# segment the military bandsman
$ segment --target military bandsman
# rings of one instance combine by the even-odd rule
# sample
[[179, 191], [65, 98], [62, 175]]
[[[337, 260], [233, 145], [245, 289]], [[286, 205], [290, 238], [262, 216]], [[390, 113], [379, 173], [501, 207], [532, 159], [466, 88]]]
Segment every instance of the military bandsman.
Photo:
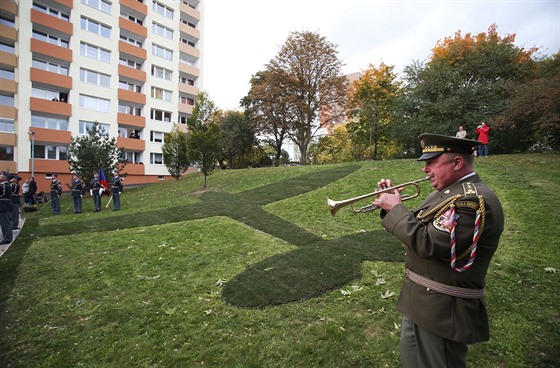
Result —
[[52, 175], [52, 179], [50, 185], [50, 196], [52, 212], [54, 214], [59, 214], [60, 212], [60, 196], [62, 193], [62, 185], [60, 181], [58, 179], [58, 175], [59, 174], [55, 173]]
[[[478, 141], [432, 134], [422, 134], [419, 138], [423, 153], [418, 160], [424, 162], [424, 171], [436, 192], [431, 193], [419, 207], [410, 211], [403, 206], [399, 190], [383, 192], [371, 204], [381, 207], [382, 225], [404, 244], [405, 250], [405, 276], [396, 309], [402, 313], [401, 352], [403, 367], [465, 367], [468, 344], [489, 340], [489, 325], [483, 290], [487, 271], [504, 227], [504, 215], [499, 199], [473, 169], [472, 149], [478, 145]], [[393, 186], [390, 180], [381, 179], [378, 184], [379, 188], [387, 188]]]
[[13, 230], [17, 230], [19, 227], [21, 201], [20, 193], [20, 186], [19, 182], [22, 178], [20, 176], [12, 174], [12, 178], [10, 179], [11, 189], [12, 190], [11, 197], [13, 206], [12, 215], [12, 222]]
[[94, 177], [93, 178], [90, 182], [90, 193], [92, 196], [94, 204], [95, 210], [95, 212], [99, 212], [101, 209], [101, 195], [104, 191], [104, 189], [99, 180], [99, 175], [98, 173], [94, 173]]

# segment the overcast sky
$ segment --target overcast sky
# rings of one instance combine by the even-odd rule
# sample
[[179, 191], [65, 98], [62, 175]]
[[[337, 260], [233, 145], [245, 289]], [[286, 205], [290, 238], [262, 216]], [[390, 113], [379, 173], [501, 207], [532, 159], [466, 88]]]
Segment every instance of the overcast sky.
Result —
[[499, 36], [516, 33], [515, 45], [526, 49], [536, 46], [544, 56], [560, 52], [560, 0], [442, 0], [438, 1], [418, 0], [283, 0], [279, 1], [261, 0], [205, 0], [204, 16], [203, 69], [203, 89], [220, 109], [239, 109], [239, 101], [249, 92], [251, 76], [262, 69], [278, 52], [292, 31], [309, 31], [318, 33], [336, 46], [343, 64], [343, 73], [347, 74], [367, 69], [369, 64], [379, 65], [381, 61], [389, 65], [395, 65], [395, 71], [400, 74], [403, 68], [414, 60], [427, 60], [437, 41], [454, 35], [456, 31], [474, 34], [487, 31], [490, 24], [497, 24]]

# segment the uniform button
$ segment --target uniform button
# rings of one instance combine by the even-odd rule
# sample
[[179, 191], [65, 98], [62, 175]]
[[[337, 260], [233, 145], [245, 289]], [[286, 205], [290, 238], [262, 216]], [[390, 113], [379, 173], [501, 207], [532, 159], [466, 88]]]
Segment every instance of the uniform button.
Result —
[[430, 291], [430, 288], [428, 288], [425, 290]]
[[407, 253], [405, 251], [404, 256], [407, 256]]

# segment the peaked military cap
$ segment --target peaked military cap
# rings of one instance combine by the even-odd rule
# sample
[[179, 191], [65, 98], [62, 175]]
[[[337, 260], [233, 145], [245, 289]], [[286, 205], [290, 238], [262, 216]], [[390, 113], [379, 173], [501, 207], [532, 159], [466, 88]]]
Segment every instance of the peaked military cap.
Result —
[[11, 174], [5, 171], [1, 171], [3, 172], [0, 172], [0, 176], [3, 176], [7, 178], [7, 179], [11, 179], [14, 177]]
[[472, 149], [480, 144], [478, 141], [467, 139], [435, 134], [425, 133], [419, 136], [419, 139], [422, 150], [422, 154], [418, 160], [421, 161], [435, 157], [443, 153], [451, 152], [452, 153], [468, 154], [472, 153]]

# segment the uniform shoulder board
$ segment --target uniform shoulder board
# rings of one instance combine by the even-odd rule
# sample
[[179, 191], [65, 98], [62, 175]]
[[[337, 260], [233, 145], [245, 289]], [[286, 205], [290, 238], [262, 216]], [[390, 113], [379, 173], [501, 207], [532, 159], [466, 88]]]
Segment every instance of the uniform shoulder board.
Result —
[[476, 187], [473, 183], [469, 182], [466, 182], [462, 184], [463, 186], [464, 196], [478, 196], [477, 188]]

